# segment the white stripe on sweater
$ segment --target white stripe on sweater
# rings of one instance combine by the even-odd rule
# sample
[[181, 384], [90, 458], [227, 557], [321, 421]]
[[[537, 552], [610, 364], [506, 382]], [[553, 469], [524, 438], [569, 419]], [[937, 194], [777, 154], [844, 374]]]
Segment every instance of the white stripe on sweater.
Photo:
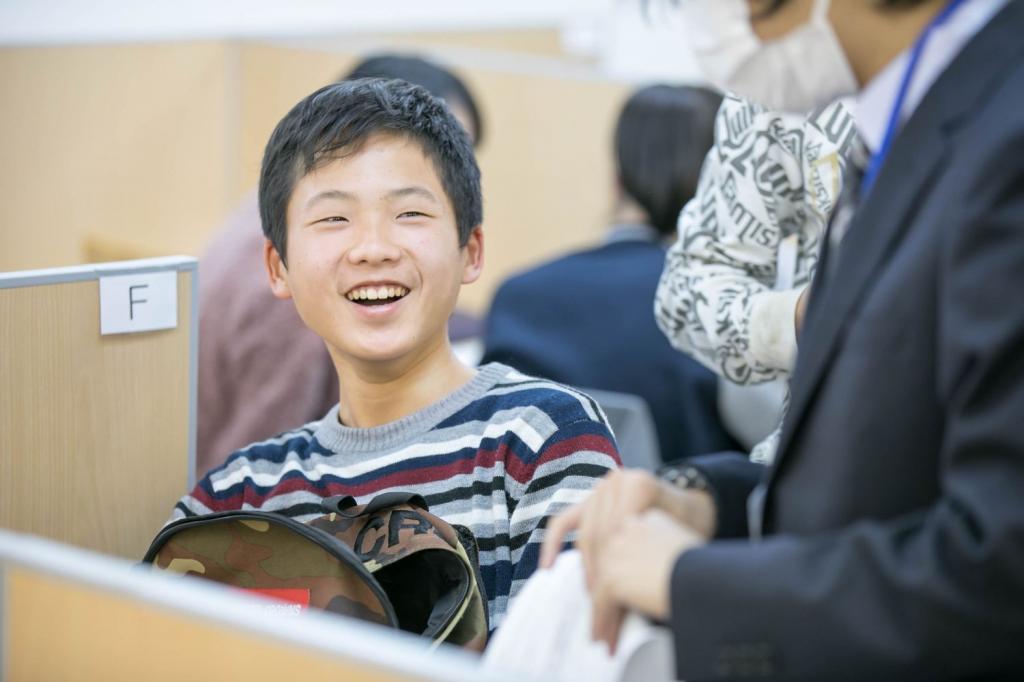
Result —
[[515, 379], [528, 383], [516, 385], [506, 385], [505, 381], [488, 392], [492, 395], [505, 395], [535, 388], [563, 393], [572, 397], [579, 402], [588, 417], [592, 420], [607, 425], [607, 421], [603, 414], [598, 414], [593, 408], [593, 403], [583, 394], [569, 387], [549, 381], [527, 376], [517, 372], [512, 372], [505, 379]]
[[[273, 474], [253, 471], [251, 467], [242, 464], [244, 457], [234, 461], [237, 467], [225, 472], [223, 476], [211, 478], [211, 486], [215, 492], [221, 492], [250, 479], [254, 485], [262, 487], [273, 487], [290, 471], [301, 472], [308, 481], [319, 481], [325, 475], [347, 478], [354, 478], [391, 465], [416, 459], [454, 452], [464, 449], [478, 449], [482, 441], [487, 438], [497, 439], [509, 432], [513, 433], [535, 453], [542, 448], [545, 438], [532, 425], [519, 416], [508, 422], [487, 424], [482, 433], [472, 433], [447, 441], [427, 443], [418, 443], [371, 460], [339, 466], [332, 466], [329, 462], [338, 456], [325, 457], [311, 468], [307, 468], [301, 460], [291, 458]], [[548, 419], [553, 432], [556, 426]]]

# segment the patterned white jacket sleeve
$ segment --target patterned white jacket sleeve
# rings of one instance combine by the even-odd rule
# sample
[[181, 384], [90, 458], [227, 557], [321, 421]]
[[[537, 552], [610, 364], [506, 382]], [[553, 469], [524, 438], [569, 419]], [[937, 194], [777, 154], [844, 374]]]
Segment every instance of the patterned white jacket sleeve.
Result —
[[654, 306], [658, 324], [672, 344], [726, 378], [739, 384], [758, 383], [789, 374], [796, 356], [794, 316], [797, 298], [812, 276], [823, 231], [842, 185], [848, 154], [858, 138], [848, 104], [836, 102], [805, 117], [774, 113], [731, 95], [725, 98], [716, 119], [715, 142], [703, 165], [697, 193], [680, 214], [677, 241], [669, 251]]

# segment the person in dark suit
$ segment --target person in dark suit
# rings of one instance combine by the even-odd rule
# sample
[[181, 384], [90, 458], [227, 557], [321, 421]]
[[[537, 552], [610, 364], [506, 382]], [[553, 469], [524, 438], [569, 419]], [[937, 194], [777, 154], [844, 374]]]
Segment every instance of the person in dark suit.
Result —
[[656, 327], [652, 302], [665, 261], [665, 241], [674, 234], [679, 211], [695, 192], [701, 164], [712, 142], [714, 118], [722, 97], [706, 89], [658, 85], [640, 89], [628, 99], [618, 119], [614, 142], [617, 176], [617, 195], [612, 223], [602, 245], [567, 255], [508, 279], [498, 288], [486, 319], [483, 362], [498, 361], [528, 373], [586, 389], [600, 389], [636, 395], [644, 399], [653, 414], [662, 460], [669, 461], [736, 446], [719, 421], [716, 400], [717, 383], [714, 375], [691, 358], [675, 350]]
[[880, 0], [751, 2], [748, 22], [761, 40], [776, 39], [753, 49], [714, 48], [713, 36], [743, 36], [731, 22], [748, 6], [739, 0], [687, 0], [679, 5], [705, 23], [701, 49], [733, 56], [720, 73], [755, 91], [759, 82], [820, 102], [837, 94], [827, 73], [794, 75], [794, 54], [811, 70], [847, 69], [857, 90], [857, 123], [874, 156], [856, 193], [860, 203], [846, 223], [837, 212], [811, 289], [792, 386], [792, 400], [775, 463], [765, 472], [737, 456], [710, 456], [666, 475], [675, 485], [633, 471], [608, 476], [589, 499], [549, 525], [542, 563], [550, 563], [569, 529], [577, 528], [594, 598], [596, 636], [614, 643], [623, 609], [636, 609], [669, 622], [676, 640], [678, 674], [685, 679], [1024, 679], [1024, 309], [1011, 292], [1024, 292], [1024, 2], [1020, 0]]

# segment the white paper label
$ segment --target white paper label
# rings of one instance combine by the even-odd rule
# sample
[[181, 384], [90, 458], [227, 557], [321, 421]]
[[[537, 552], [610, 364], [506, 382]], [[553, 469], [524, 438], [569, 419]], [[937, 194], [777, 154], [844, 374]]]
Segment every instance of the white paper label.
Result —
[[130, 275], [100, 277], [100, 330], [102, 335], [139, 332], [175, 328], [177, 324], [177, 271], [165, 271]]

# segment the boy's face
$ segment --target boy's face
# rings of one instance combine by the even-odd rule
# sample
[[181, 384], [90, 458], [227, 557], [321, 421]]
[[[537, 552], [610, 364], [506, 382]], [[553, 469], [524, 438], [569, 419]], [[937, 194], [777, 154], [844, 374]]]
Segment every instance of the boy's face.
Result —
[[292, 298], [304, 323], [327, 342], [335, 357], [359, 364], [415, 361], [447, 342], [447, 320], [454, 309], [461, 285], [477, 280], [482, 266], [482, 230], [477, 226], [465, 247], [459, 248], [455, 212], [432, 163], [416, 141], [391, 134], [377, 134], [368, 139], [359, 152], [330, 162], [297, 181], [287, 208], [287, 268], [268, 241], [264, 252], [274, 294], [280, 298]]

